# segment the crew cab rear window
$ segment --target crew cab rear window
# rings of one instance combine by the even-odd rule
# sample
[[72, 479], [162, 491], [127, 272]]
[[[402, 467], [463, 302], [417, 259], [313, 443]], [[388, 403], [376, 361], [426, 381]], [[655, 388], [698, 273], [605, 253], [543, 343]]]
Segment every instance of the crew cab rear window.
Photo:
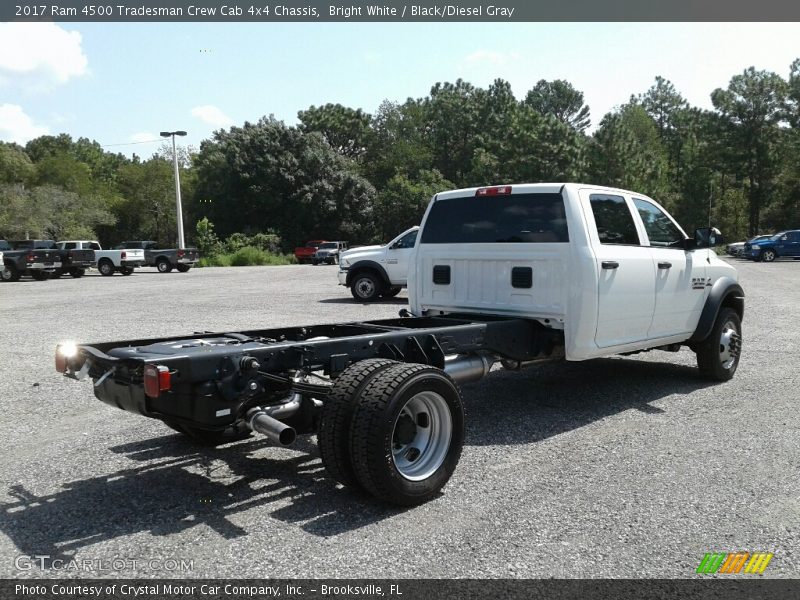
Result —
[[569, 241], [563, 197], [558, 193], [524, 193], [501, 196], [463, 197], [434, 201], [422, 233], [421, 243], [436, 244], [461, 243], [561, 243]]
[[625, 200], [622, 196], [603, 194], [590, 194], [590, 200], [599, 239], [602, 244], [629, 245], [639, 245], [640, 243], [632, 215]]

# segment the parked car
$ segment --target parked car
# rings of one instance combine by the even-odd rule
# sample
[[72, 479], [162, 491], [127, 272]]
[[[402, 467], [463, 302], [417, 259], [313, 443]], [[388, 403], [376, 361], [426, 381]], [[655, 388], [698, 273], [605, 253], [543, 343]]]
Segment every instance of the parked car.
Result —
[[745, 244], [744, 256], [756, 261], [771, 262], [780, 257], [800, 258], [800, 230], [782, 231], [772, 236], [767, 239]]
[[729, 255], [736, 257], [743, 256], [745, 245], [748, 243], [752, 244], [752, 243], [770, 238], [774, 234], [768, 234], [766, 235], [762, 235], [756, 236], [750, 239], [745, 241], [732, 243], [727, 245], [726, 250]]
[[330, 264], [335, 264], [338, 262], [340, 253], [348, 249], [348, 243], [344, 241], [334, 241], [330, 242], [325, 242], [319, 246], [313, 257], [312, 262], [315, 266], [321, 263]]
[[299, 264], [307, 263], [311, 263], [317, 250], [322, 244], [327, 242], [324, 240], [310, 240], [303, 246], [295, 248], [294, 254]]
[[387, 298], [396, 296], [407, 283], [409, 263], [417, 237], [419, 226], [414, 226], [401, 234], [385, 245], [365, 246], [343, 252], [340, 256], [338, 278], [339, 284], [349, 287], [354, 298], [359, 301], [368, 302], [374, 301], [382, 297]]
[[191, 267], [195, 266], [199, 260], [199, 251], [195, 248], [187, 248], [167, 249], [159, 248], [158, 242], [152, 241], [125, 241], [116, 248], [123, 249], [141, 249], [145, 252], [145, 266], [155, 266], [159, 272], [168, 273], [175, 269], [182, 273], [189, 271]]
[[52, 249], [57, 251], [60, 258], [61, 266], [50, 273], [50, 278], [56, 279], [62, 276], [63, 274], [68, 273], [74, 278], [80, 278], [85, 274], [86, 270], [93, 267], [96, 261], [94, 251], [88, 248], [69, 247], [65, 247], [62, 243], [58, 243], [51, 240], [28, 240], [28, 247], [46, 249]]
[[3, 252], [3, 266], [0, 277], [4, 281], [17, 281], [26, 274], [39, 281], [48, 279], [51, 273], [62, 267], [59, 253], [53, 248], [38, 248], [36, 242], [31, 240], [11, 241], [0, 240], [0, 248]]
[[117, 272], [127, 276], [131, 275], [136, 268], [144, 265], [145, 259], [143, 250], [103, 250], [99, 242], [91, 240], [71, 240], [58, 242], [57, 246], [63, 250], [92, 250], [98, 270], [102, 276], [112, 276]]

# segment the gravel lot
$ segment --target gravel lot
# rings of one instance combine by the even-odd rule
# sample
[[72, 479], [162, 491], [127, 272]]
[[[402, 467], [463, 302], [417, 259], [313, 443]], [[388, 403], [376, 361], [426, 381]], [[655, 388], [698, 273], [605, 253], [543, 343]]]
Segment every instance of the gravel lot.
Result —
[[800, 261], [763, 264], [737, 262], [747, 297], [744, 356], [735, 379], [723, 385], [710, 385], [697, 377], [691, 351], [547, 366], [516, 373], [498, 371], [479, 383], [462, 386], [468, 415], [466, 443], [459, 467], [440, 498], [410, 511], [387, 507], [336, 486], [326, 479], [313, 438], [303, 438], [291, 449], [273, 448], [261, 438], [213, 450], [198, 450], [161, 423], [115, 410], [94, 399], [90, 383], [70, 381], [53, 372], [53, 349], [58, 340], [73, 339], [86, 342], [184, 334], [197, 330], [230, 330], [393, 317], [406, 302], [406, 295], [376, 305], [357, 305], [335, 279], [336, 267], [290, 266], [193, 270], [186, 274], [160, 274], [148, 268], [128, 277], [87, 275], [84, 279], [1, 284], [0, 405], [4, 416], [0, 455], [0, 577], [88, 576], [92, 573], [16, 569], [15, 558], [24, 554], [88, 560], [137, 559], [137, 569], [98, 573], [109, 576], [165, 576], [151, 560], [192, 559], [193, 570], [170, 575], [200, 577], [691, 577], [705, 551], [774, 551], [766, 576], [800, 577], [800, 436], [798, 334], [800, 327]]

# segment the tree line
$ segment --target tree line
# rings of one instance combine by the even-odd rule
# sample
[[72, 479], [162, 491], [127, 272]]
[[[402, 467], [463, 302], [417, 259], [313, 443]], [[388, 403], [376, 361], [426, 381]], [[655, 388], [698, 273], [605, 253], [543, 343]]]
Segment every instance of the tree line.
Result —
[[[800, 58], [791, 65], [789, 79], [750, 67], [732, 78], [727, 87], [711, 91], [711, 111], [691, 106], [670, 81], [658, 76], [650, 88], [602, 117], [590, 134], [592, 116], [582, 93], [565, 80], [538, 81], [521, 100], [515, 97], [508, 82], [498, 79], [484, 89], [462, 80], [435, 84], [426, 97], [398, 102], [384, 101], [373, 114], [338, 104], [311, 107], [298, 113], [298, 125], [289, 126], [271, 116], [216, 132], [198, 148], [179, 152], [187, 238], [206, 235], [209, 222], [218, 236], [264, 234], [285, 252], [309, 239], [344, 239], [356, 243], [384, 241], [419, 221], [432, 194], [447, 189], [509, 182], [578, 181], [637, 190], [663, 203], [688, 230], [708, 224], [709, 218], [731, 239], [800, 225]], [[104, 151], [97, 142], [63, 135], [38, 137], [23, 146], [0, 143], [0, 237], [97, 237], [108, 246], [125, 239], [155, 239], [167, 245], [175, 244], [174, 188], [171, 147], [166, 145], [147, 160]]]

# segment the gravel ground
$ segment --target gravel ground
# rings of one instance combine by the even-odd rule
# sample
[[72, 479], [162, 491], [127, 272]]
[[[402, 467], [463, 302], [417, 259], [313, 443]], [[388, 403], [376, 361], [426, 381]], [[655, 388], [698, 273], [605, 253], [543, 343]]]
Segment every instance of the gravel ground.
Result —
[[[744, 356], [735, 379], [715, 386], [698, 379], [691, 351], [549, 365], [517, 373], [498, 371], [480, 382], [463, 386], [468, 428], [461, 464], [440, 498], [409, 511], [385, 507], [326, 480], [313, 438], [304, 438], [292, 449], [274, 448], [260, 438], [213, 450], [197, 449], [160, 423], [115, 410], [94, 399], [88, 382], [69, 381], [53, 372], [53, 347], [60, 340], [98, 341], [184, 334], [197, 330], [231, 330], [393, 317], [406, 302], [406, 296], [375, 305], [355, 305], [346, 289], [336, 285], [336, 267], [295, 266], [193, 270], [186, 274], [159, 274], [147, 268], [133, 275], [1, 284], [0, 407], [4, 416], [0, 452], [0, 577], [92, 576], [92, 572], [17, 569], [21, 554], [95, 561], [127, 560], [125, 569], [98, 572], [101, 576], [282, 577], [528, 577], [691, 577], [705, 551], [774, 551], [766, 576], [800, 577], [800, 495], [798, 333], [800, 298], [800, 262], [737, 263], [747, 295]], [[165, 572], [166, 559], [192, 560], [192, 570]]]

